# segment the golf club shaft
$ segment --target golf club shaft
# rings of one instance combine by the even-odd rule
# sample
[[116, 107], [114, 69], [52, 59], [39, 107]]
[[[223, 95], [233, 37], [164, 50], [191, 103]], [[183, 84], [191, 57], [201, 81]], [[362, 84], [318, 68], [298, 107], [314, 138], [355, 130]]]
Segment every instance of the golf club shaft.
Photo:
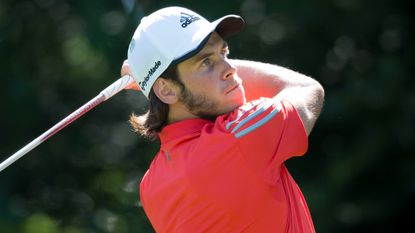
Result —
[[43, 142], [77, 119], [104, 101], [110, 98], [122, 90], [133, 82], [133, 79], [127, 75], [122, 77], [102, 91], [95, 97], [78, 109], [69, 115], [51, 128], [41, 135], [22, 148], [0, 164], [0, 172], [20, 158]]

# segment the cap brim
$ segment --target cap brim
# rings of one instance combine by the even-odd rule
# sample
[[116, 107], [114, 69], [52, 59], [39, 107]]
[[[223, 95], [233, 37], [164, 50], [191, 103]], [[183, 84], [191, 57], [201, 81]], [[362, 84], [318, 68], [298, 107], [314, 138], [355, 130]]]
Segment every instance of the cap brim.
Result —
[[215, 24], [217, 25], [215, 29], [216, 32], [223, 38], [227, 38], [233, 35], [242, 30], [245, 24], [244, 20], [240, 16], [236, 15], [228, 15], [216, 20], [211, 24]]
[[198, 46], [184, 55], [180, 57], [173, 60], [171, 64], [174, 65], [179, 63], [192, 57], [202, 50], [202, 49], [205, 45], [209, 39], [212, 33], [215, 31], [224, 39], [229, 37], [233, 35], [242, 30], [245, 24], [244, 20], [240, 16], [236, 15], [228, 15], [218, 19], [211, 23], [212, 29], [199, 44]]

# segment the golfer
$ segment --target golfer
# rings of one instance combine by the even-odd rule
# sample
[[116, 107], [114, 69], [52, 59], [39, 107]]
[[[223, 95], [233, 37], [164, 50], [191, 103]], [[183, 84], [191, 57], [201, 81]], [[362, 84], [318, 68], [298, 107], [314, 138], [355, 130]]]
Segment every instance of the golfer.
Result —
[[211, 22], [191, 10], [179, 7], [168, 7], [157, 11], [142, 19], [132, 38], [128, 52], [128, 60], [122, 65], [121, 75], [131, 74], [137, 82], [137, 88], [149, 99], [149, 111], [141, 116], [132, 115], [130, 121], [135, 130], [145, 137], [161, 141], [160, 150], [154, 158], [140, 185], [140, 195], [142, 206], [156, 232], [176, 233], [221, 232], [277, 233], [282, 232], [315, 232], [311, 216], [302, 193], [283, 163], [291, 157], [304, 155], [308, 146], [308, 137], [322, 108], [324, 93], [322, 86], [311, 78], [280, 66], [251, 61], [228, 59], [229, 49], [225, 39], [241, 30], [245, 23], [240, 16], [228, 15]]

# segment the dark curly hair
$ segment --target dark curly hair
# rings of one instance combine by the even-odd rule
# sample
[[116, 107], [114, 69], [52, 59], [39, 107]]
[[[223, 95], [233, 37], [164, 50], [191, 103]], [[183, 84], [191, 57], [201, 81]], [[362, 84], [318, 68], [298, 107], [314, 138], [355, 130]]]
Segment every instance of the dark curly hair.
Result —
[[[153, 140], [158, 140], [158, 133], [161, 132], [162, 128], [167, 125], [167, 121], [169, 109], [169, 105], [161, 101], [156, 95], [152, 89], [149, 94], [149, 109], [144, 115], [138, 116], [134, 113], [131, 114], [129, 121], [134, 130], [134, 131], [148, 139]], [[167, 80], [170, 80], [181, 88], [183, 91], [185, 87], [183, 83], [180, 79], [177, 69], [177, 65], [170, 65], [160, 76]]]

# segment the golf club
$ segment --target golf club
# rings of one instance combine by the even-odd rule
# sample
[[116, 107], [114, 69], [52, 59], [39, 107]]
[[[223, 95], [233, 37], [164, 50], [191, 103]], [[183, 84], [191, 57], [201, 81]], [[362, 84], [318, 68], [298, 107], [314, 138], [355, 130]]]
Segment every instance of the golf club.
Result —
[[128, 75], [125, 75], [100, 92], [98, 95], [69, 115], [51, 128], [41, 135], [19, 150], [12, 155], [0, 164], [0, 172], [20, 158], [43, 142], [77, 119], [104, 101], [105, 101], [124, 89], [128, 89], [129, 85], [134, 84], [134, 79]]

